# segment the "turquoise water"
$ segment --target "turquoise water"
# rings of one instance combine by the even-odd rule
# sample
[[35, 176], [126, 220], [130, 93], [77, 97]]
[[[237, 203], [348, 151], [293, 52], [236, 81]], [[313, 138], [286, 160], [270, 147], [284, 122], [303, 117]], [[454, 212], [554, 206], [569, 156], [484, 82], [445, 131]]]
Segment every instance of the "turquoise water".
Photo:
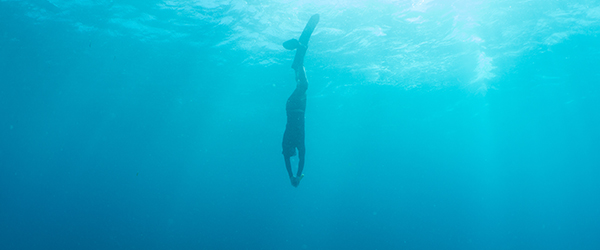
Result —
[[[0, 0], [0, 249], [600, 249], [600, 231], [600, 1], [479, 1], [469, 0], [447, 1], [316, 1], [164, 0], [134, 1]], [[322, 18], [314, 33], [304, 62], [309, 80], [306, 116], [306, 175], [298, 188], [291, 187], [280, 151], [286, 119], [285, 103], [295, 86], [291, 65], [294, 53], [283, 49], [282, 42], [299, 35], [308, 18], [318, 12]]]

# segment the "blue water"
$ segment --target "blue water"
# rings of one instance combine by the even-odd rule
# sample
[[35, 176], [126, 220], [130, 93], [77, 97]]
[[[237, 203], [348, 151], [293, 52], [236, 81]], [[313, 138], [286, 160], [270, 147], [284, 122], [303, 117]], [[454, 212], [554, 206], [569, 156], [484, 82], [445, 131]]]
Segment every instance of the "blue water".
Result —
[[[126, 1], [0, 0], [0, 249], [512, 249], [600, 249], [600, 1], [546, 1], [539, 0], [481, 1], [393, 0], [353, 1], [132, 0]], [[322, 14], [305, 59], [309, 84], [306, 115], [306, 176], [296, 189], [290, 184], [280, 151], [286, 119], [285, 102], [295, 87], [294, 72], [290, 67], [294, 53], [283, 49], [281, 42], [299, 35], [308, 18], [315, 13]]]

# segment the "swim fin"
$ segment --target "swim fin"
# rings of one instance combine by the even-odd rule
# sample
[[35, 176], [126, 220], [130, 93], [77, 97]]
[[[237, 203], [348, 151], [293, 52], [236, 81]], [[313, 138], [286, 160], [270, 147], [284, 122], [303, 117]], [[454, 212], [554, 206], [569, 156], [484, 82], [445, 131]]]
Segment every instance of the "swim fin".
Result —
[[299, 47], [299, 42], [298, 40], [294, 38], [295, 39], [291, 39], [283, 43], [283, 47], [288, 50], [293, 50]]
[[[310, 38], [320, 19], [320, 14], [314, 14], [307, 23], [299, 39], [291, 39], [283, 43], [284, 48], [291, 50], [297, 49], [295, 57], [292, 66], [293, 69], [297, 69], [303, 65], [304, 56], [308, 47], [308, 43]], [[303, 47], [303, 50], [298, 48]]]

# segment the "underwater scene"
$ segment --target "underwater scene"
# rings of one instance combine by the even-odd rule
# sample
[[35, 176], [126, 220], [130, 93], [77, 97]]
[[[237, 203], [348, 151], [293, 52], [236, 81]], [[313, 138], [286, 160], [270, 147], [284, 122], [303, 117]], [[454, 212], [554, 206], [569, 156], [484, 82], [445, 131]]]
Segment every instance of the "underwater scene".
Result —
[[166, 249], [462, 249], [553, 249], [600, 250], [600, 1], [594, 0], [293, 0], [0, 0], [0, 250], [48, 249]]

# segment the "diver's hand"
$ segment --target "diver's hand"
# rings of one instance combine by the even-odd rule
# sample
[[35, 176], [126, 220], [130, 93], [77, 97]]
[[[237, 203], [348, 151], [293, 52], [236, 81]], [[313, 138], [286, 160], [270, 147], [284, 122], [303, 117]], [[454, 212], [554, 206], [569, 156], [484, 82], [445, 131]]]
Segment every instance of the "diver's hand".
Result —
[[299, 179], [296, 177], [291, 177], [290, 179], [292, 186], [297, 187], [299, 184]]

